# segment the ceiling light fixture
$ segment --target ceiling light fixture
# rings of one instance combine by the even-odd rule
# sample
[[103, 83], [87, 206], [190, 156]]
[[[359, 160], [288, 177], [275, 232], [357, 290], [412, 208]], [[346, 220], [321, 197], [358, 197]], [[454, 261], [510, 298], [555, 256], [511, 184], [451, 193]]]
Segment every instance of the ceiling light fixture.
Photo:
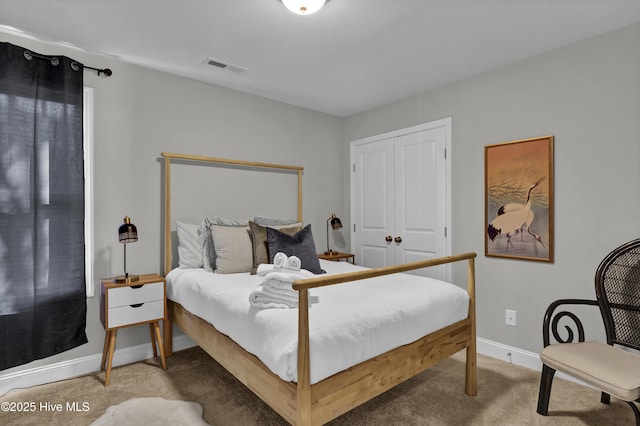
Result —
[[320, 10], [326, 1], [327, 0], [282, 0], [282, 3], [292, 12], [296, 14], [303, 15], [310, 15]]

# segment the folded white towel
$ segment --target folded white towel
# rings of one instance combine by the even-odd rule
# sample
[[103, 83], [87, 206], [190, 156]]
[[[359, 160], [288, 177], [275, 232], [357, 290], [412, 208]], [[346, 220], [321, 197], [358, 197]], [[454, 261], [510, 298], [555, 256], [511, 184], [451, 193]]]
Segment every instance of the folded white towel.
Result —
[[287, 255], [281, 252], [278, 252], [274, 257], [273, 262], [273, 266], [276, 268], [283, 268], [288, 260]]
[[301, 260], [296, 256], [290, 256], [286, 261], [283, 268], [295, 271], [299, 271], [301, 268]]
[[272, 264], [262, 264], [258, 265], [258, 267], [256, 271], [257, 275], [262, 276], [272, 271], [279, 271], [284, 269], [289, 259], [284, 253], [278, 252], [274, 257]]
[[[274, 271], [275, 269], [273, 264], [259, 264], [257, 268], [256, 274], [259, 276], [264, 276], [269, 273]], [[276, 269], [281, 270], [281, 268]]]
[[315, 278], [315, 275], [309, 271], [304, 269], [301, 269], [297, 271], [283, 270], [279, 271], [273, 270], [265, 274], [263, 282], [269, 280], [277, 280], [282, 281], [286, 283], [293, 283], [294, 281], [311, 278]]
[[285, 291], [289, 292], [291, 295], [295, 295], [297, 298], [297, 291], [292, 288], [292, 282], [286, 282], [278, 280], [264, 280], [261, 284], [265, 289], [269, 290], [273, 289], [275, 291], [281, 291], [279, 292]]
[[[250, 304], [255, 307], [262, 308], [294, 308], [298, 306], [298, 292], [292, 288], [292, 283], [298, 280], [311, 278], [315, 275], [309, 271], [303, 269], [299, 270], [289, 270], [280, 268], [276, 268], [272, 265], [260, 265], [258, 268], [258, 274], [264, 276], [263, 281], [249, 297]], [[271, 266], [271, 268], [266, 267]]]
[[[292, 284], [295, 281], [314, 277], [314, 275], [308, 271], [304, 270], [294, 272], [288, 272], [284, 271], [280, 272], [271, 272], [267, 274], [261, 284], [265, 287], [269, 288], [284, 289], [297, 294], [297, 291], [293, 289]], [[306, 273], [301, 273], [303, 271]]]
[[263, 283], [262, 287], [262, 291], [265, 293], [282, 299], [291, 301], [297, 304], [298, 298], [298, 292], [291, 289], [283, 288], [275, 286], [269, 286]]
[[[301, 269], [301, 262], [299, 258], [295, 256], [291, 256], [287, 258], [284, 254], [279, 252], [274, 259], [274, 264], [259, 264], [255, 273], [259, 276], [264, 276], [272, 272], [300, 272], [310, 276], [305, 276], [305, 278], [309, 278], [314, 276], [311, 272], [307, 270]], [[275, 264], [276, 257], [281, 262], [283, 255], [286, 259], [284, 264], [280, 267]], [[301, 279], [300, 277], [295, 279]], [[281, 254], [282, 256], [277, 256]]]
[[298, 307], [298, 294], [294, 290], [293, 293], [286, 291], [277, 291], [273, 289], [267, 289], [260, 284], [249, 296], [249, 301], [252, 306], [259, 308], [280, 308], [278, 309], [294, 308]]

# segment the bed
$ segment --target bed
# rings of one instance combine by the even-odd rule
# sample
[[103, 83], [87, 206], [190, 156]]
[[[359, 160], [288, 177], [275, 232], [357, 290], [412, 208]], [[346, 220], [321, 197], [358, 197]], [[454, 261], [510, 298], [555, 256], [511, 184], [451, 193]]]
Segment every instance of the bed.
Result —
[[[329, 273], [297, 281], [292, 285], [299, 295], [298, 309], [255, 309], [249, 305], [246, 293], [259, 283], [260, 276], [247, 274], [229, 274], [223, 278], [236, 284], [220, 283], [221, 275], [198, 270], [186, 271], [173, 267], [171, 203], [171, 161], [251, 168], [266, 172], [286, 172], [297, 176], [297, 220], [302, 222], [302, 167], [179, 154], [163, 153], [164, 161], [164, 271], [168, 284], [168, 317], [164, 327], [165, 355], [171, 356], [173, 323], [239, 380], [292, 425], [317, 425], [326, 423], [462, 350], [466, 350], [466, 375], [464, 392], [473, 397], [477, 392], [475, 319], [475, 252], [380, 268], [370, 269], [322, 260], [322, 266]], [[453, 291], [453, 299], [446, 302], [434, 293], [424, 294], [424, 279], [404, 272], [456, 262], [467, 262], [467, 290]], [[381, 299], [378, 290], [396, 295], [406, 286], [412, 304], [399, 315], [393, 315], [392, 304], [403, 305], [401, 299], [394, 302], [390, 296], [387, 304], [375, 307], [374, 302]], [[389, 311], [387, 321], [362, 319], [360, 311], [369, 304], [372, 311]], [[273, 330], [266, 328], [275, 325], [279, 329], [286, 329], [285, 336], [260, 345], [256, 336], [274, 334]], [[213, 288], [232, 288], [240, 294], [211, 291], [225, 296], [218, 301], [205, 299], [204, 290]], [[285, 355], [261, 352], [259, 346], [269, 346], [281, 346], [289, 351]], [[232, 317], [209, 318], [208, 312], [220, 313], [227, 305]], [[410, 327], [390, 328], [400, 315]], [[458, 286], [433, 280], [433, 289]], [[361, 325], [349, 325], [350, 317], [361, 318]], [[342, 335], [326, 337], [332, 328], [342, 331]], [[353, 308], [345, 301], [348, 295], [355, 296]], [[427, 313], [439, 319], [435, 323], [424, 319]], [[352, 345], [345, 354], [338, 351], [348, 346], [347, 341]], [[431, 305], [421, 302], [432, 298]], [[256, 330], [250, 329], [252, 320]], [[243, 316], [250, 319], [244, 324]]]

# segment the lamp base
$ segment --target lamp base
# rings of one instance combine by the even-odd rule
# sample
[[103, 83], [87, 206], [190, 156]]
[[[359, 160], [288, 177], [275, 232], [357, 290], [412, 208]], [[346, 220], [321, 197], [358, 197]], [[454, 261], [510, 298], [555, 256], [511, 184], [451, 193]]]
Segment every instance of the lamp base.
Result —
[[118, 276], [114, 278], [115, 283], [131, 283], [139, 281], [139, 276], [137, 275], [132, 275], [128, 274], [126, 275]]
[[324, 255], [332, 256], [333, 255], [338, 255], [338, 252], [331, 250], [329, 250], [324, 252]]

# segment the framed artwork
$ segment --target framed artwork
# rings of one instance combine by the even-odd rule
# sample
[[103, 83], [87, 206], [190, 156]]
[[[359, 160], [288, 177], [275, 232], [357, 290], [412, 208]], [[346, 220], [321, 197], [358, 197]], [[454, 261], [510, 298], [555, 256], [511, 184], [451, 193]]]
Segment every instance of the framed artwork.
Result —
[[547, 262], [553, 262], [554, 235], [553, 222], [553, 136], [540, 137], [485, 146], [485, 256], [511, 258]]

